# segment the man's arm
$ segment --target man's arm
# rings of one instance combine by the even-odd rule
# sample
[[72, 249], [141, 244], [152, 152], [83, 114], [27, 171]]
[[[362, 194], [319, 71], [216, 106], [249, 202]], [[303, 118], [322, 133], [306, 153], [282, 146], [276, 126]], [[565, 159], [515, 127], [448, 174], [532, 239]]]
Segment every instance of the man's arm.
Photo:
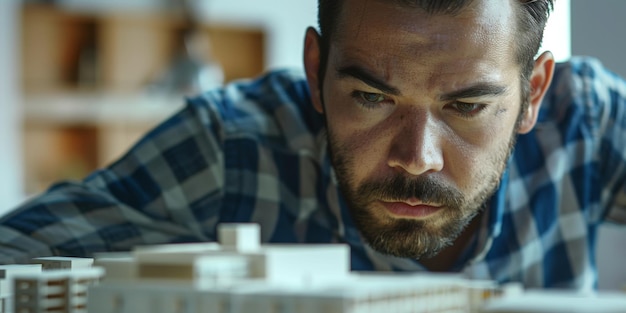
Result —
[[589, 115], [593, 121], [589, 130], [591, 136], [598, 138], [595, 158], [598, 171], [598, 186], [590, 186], [598, 189], [597, 195], [602, 207], [591, 212], [591, 220], [597, 222], [612, 222], [626, 225], [626, 80], [607, 69], [596, 59], [587, 59], [585, 63], [581, 62], [574, 69], [577, 78], [575, 83], [582, 96], [580, 97], [589, 111]]
[[[223, 184], [223, 164], [219, 115], [214, 112], [204, 100], [196, 99], [188, 104], [186, 108], [163, 123], [144, 137], [122, 158], [108, 167], [95, 172], [81, 182], [65, 182], [54, 185], [45, 193], [30, 200], [0, 220], [0, 263], [14, 263], [24, 261], [32, 257], [49, 255], [88, 256], [100, 251], [119, 251], [128, 250], [135, 245], [172, 242], [215, 240], [199, 226], [208, 219], [218, 214]], [[202, 220], [195, 217], [202, 216]]]

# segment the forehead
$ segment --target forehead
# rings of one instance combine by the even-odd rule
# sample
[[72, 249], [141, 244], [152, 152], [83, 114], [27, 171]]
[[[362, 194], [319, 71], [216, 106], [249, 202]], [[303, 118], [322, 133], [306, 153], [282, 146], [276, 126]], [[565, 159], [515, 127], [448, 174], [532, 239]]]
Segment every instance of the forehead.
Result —
[[442, 13], [430, 14], [418, 8], [399, 4], [398, 1], [382, 0], [344, 0], [331, 45], [340, 62], [363, 62], [384, 71], [416, 69], [416, 65], [423, 71], [431, 71], [455, 73], [465, 70], [469, 72], [490, 71], [496, 68], [511, 67], [514, 63], [513, 49], [515, 24], [514, 11], [511, 1], [504, 0], [474, 0], [468, 6], [453, 14]]
[[[384, 0], [343, 0], [337, 23], [337, 33], [340, 37], [351, 36], [367, 27], [373, 26], [387, 30], [394, 29], [398, 35], [407, 34], [416, 34], [420, 33], [427, 36], [429, 32], [437, 30], [439, 34], [443, 34], [442, 30], [456, 30], [459, 39], [473, 33], [473, 39], [477, 39], [483, 36], [496, 35], [500, 33], [512, 33], [514, 22], [513, 9], [511, 0], [479, 0], [467, 1], [466, 6], [451, 13], [443, 12], [429, 13], [421, 9], [416, 5], [406, 4], [412, 1]], [[391, 33], [379, 33], [379, 35], [386, 36]], [[445, 24], [440, 22], [446, 20]]]

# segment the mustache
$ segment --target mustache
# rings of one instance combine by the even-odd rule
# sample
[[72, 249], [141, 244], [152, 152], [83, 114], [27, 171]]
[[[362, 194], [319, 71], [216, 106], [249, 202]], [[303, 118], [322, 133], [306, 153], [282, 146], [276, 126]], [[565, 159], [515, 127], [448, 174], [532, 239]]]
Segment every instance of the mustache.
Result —
[[387, 200], [388, 201], [399, 201], [414, 198], [427, 203], [438, 203], [445, 206], [453, 208], [458, 208], [462, 206], [464, 202], [464, 197], [462, 193], [456, 189], [430, 177], [424, 176], [407, 178], [409, 177], [397, 175], [383, 180], [365, 182], [357, 189], [357, 194], [363, 196]]

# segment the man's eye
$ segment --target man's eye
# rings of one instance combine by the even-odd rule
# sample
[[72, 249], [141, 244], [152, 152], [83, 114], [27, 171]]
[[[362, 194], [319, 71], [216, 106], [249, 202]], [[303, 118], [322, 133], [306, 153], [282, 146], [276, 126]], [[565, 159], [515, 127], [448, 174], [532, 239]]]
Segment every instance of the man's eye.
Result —
[[383, 94], [379, 93], [373, 93], [355, 90], [351, 94], [351, 96], [355, 101], [360, 106], [366, 109], [376, 109], [388, 104], [392, 103], [388, 97]]
[[451, 105], [455, 109], [461, 114], [467, 116], [471, 116], [477, 114], [483, 109], [485, 108], [485, 104], [473, 103], [460, 102], [456, 102]]
[[383, 101], [386, 100], [385, 96], [381, 94], [377, 93], [361, 92], [359, 92], [360, 97], [363, 101], [371, 103], [378, 103]]

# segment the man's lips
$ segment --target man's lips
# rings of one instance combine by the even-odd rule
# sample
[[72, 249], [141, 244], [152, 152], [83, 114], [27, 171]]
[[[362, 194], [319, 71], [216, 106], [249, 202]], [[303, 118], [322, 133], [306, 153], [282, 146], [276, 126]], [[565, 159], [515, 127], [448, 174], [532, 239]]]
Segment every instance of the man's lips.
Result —
[[404, 201], [381, 201], [381, 204], [391, 213], [396, 216], [420, 218], [426, 217], [440, 210], [442, 206], [427, 204], [423, 203], [416, 200], [408, 200]]

